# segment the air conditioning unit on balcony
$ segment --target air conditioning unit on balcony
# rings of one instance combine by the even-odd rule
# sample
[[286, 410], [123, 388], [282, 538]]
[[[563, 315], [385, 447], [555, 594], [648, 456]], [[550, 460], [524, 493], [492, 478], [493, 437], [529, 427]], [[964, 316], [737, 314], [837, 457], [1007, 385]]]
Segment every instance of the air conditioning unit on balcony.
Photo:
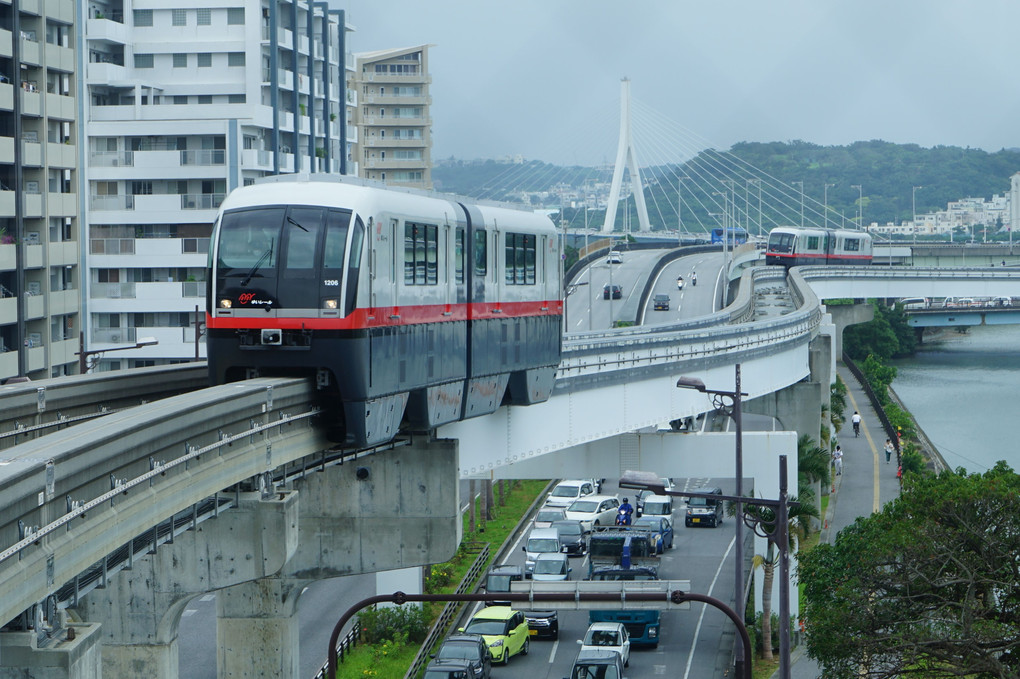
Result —
[[37, 296], [41, 294], [41, 283], [37, 281], [29, 281], [27, 284], [27, 291], [30, 296]]
[[32, 245], [36, 245], [40, 244], [40, 236], [39, 232], [26, 232], [24, 240], [25, 244]]
[[114, 334], [110, 336], [110, 341], [116, 343], [116, 342], [120, 342], [120, 335], [118, 334]]
[[42, 347], [41, 333], [28, 333], [28, 343], [29, 347]]

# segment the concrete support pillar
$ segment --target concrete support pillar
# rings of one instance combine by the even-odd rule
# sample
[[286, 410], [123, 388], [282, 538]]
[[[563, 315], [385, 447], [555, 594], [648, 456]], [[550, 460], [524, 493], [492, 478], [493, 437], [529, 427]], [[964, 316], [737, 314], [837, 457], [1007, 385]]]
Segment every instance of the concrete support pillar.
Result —
[[343, 465], [330, 467], [297, 480], [293, 487], [300, 492], [300, 539], [296, 553], [286, 565], [283, 576], [306, 581], [355, 574], [374, 573], [444, 562], [455, 554], [463, 532], [459, 509], [458, 444], [456, 440], [427, 440], [423, 438], [409, 445], [374, 454]]
[[300, 585], [277, 578], [266, 578], [225, 588], [217, 593], [217, 679], [289, 679], [299, 677], [299, 628], [296, 613], [296, 603], [301, 590]]
[[0, 679], [103, 679], [99, 624], [77, 623], [60, 630], [55, 637], [40, 642], [38, 633], [33, 630], [21, 632], [0, 632]]
[[835, 345], [834, 350], [836, 359], [841, 360], [843, 348], [842, 338], [843, 330], [848, 326], [871, 321], [874, 317], [874, 307], [870, 304], [855, 304], [853, 305], [826, 305], [824, 310], [831, 315], [835, 328]]
[[254, 493], [242, 496], [240, 507], [199, 524], [198, 529], [178, 535], [173, 543], [160, 546], [156, 553], [135, 561], [133, 568], [113, 577], [106, 589], [97, 589], [85, 596], [76, 609], [83, 620], [101, 623], [103, 676], [107, 679], [178, 679], [178, 654], [177, 639], [180, 616], [190, 599], [199, 594], [262, 578], [280, 571], [297, 546], [297, 492], [282, 492], [266, 500]]

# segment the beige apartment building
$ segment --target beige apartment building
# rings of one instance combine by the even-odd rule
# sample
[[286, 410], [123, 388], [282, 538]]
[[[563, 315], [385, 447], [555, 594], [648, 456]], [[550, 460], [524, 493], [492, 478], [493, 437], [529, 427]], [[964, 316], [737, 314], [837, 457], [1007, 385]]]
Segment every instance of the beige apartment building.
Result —
[[431, 82], [428, 66], [428, 45], [355, 54], [356, 64], [350, 88], [359, 94], [359, 105], [354, 111], [354, 125], [358, 127], [354, 155], [360, 177], [382, 181], [392, 185], [431, 189], [431, 127], [429, 86]]
[[77, 160], [77, 54], [75, 50], [76, 0], [0, 0], [0, 381], [19, 375], [39, 379], [77, 373], [80, 321], [80, 247]]

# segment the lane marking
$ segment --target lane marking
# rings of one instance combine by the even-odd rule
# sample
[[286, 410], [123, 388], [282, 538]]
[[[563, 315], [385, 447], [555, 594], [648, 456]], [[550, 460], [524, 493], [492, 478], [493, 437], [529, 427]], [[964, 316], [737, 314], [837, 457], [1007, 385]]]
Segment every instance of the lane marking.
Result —
[[[694, 637], [683, 676], [685, 679], [689, 678], [694, 657], [703, 621], [708, 604], [702, 604], [701, 612], [699, 616], [694, 632]], [[720, 576], [724, 564], [727, 558], [735, 546], [736, 539], [735, 535], [731, 540], [728, 547], [721, 560], [714, 575], [706, 596], [711, 596], [715, 586]]]
[[[873, 458], [873, 513], [878, 513], [881, 509], [880, 504], [879, 487], [880, 471], [878, 451], [862, 416], [861, 419], [861, 429], [872, 452]], [[859, 413], [860, 411], [849, 387], [847, 391], [853, 410]]]

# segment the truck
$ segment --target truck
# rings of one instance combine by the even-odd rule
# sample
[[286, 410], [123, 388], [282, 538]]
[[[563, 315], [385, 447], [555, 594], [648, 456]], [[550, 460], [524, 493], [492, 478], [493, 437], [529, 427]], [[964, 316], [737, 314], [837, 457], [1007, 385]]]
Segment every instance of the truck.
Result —
[[[658, 559], [647, 533], [624, 528], [596, 532], [591, 537], [589, 547], [589, 581], [629, 581], [658, 580]], [[589, 623], [600, 622], [620, 622], [627, 629], [631, 644], [657, 647], [659, 639], [660, 615], [659, 610], [591, 610], [589, 614]]]

